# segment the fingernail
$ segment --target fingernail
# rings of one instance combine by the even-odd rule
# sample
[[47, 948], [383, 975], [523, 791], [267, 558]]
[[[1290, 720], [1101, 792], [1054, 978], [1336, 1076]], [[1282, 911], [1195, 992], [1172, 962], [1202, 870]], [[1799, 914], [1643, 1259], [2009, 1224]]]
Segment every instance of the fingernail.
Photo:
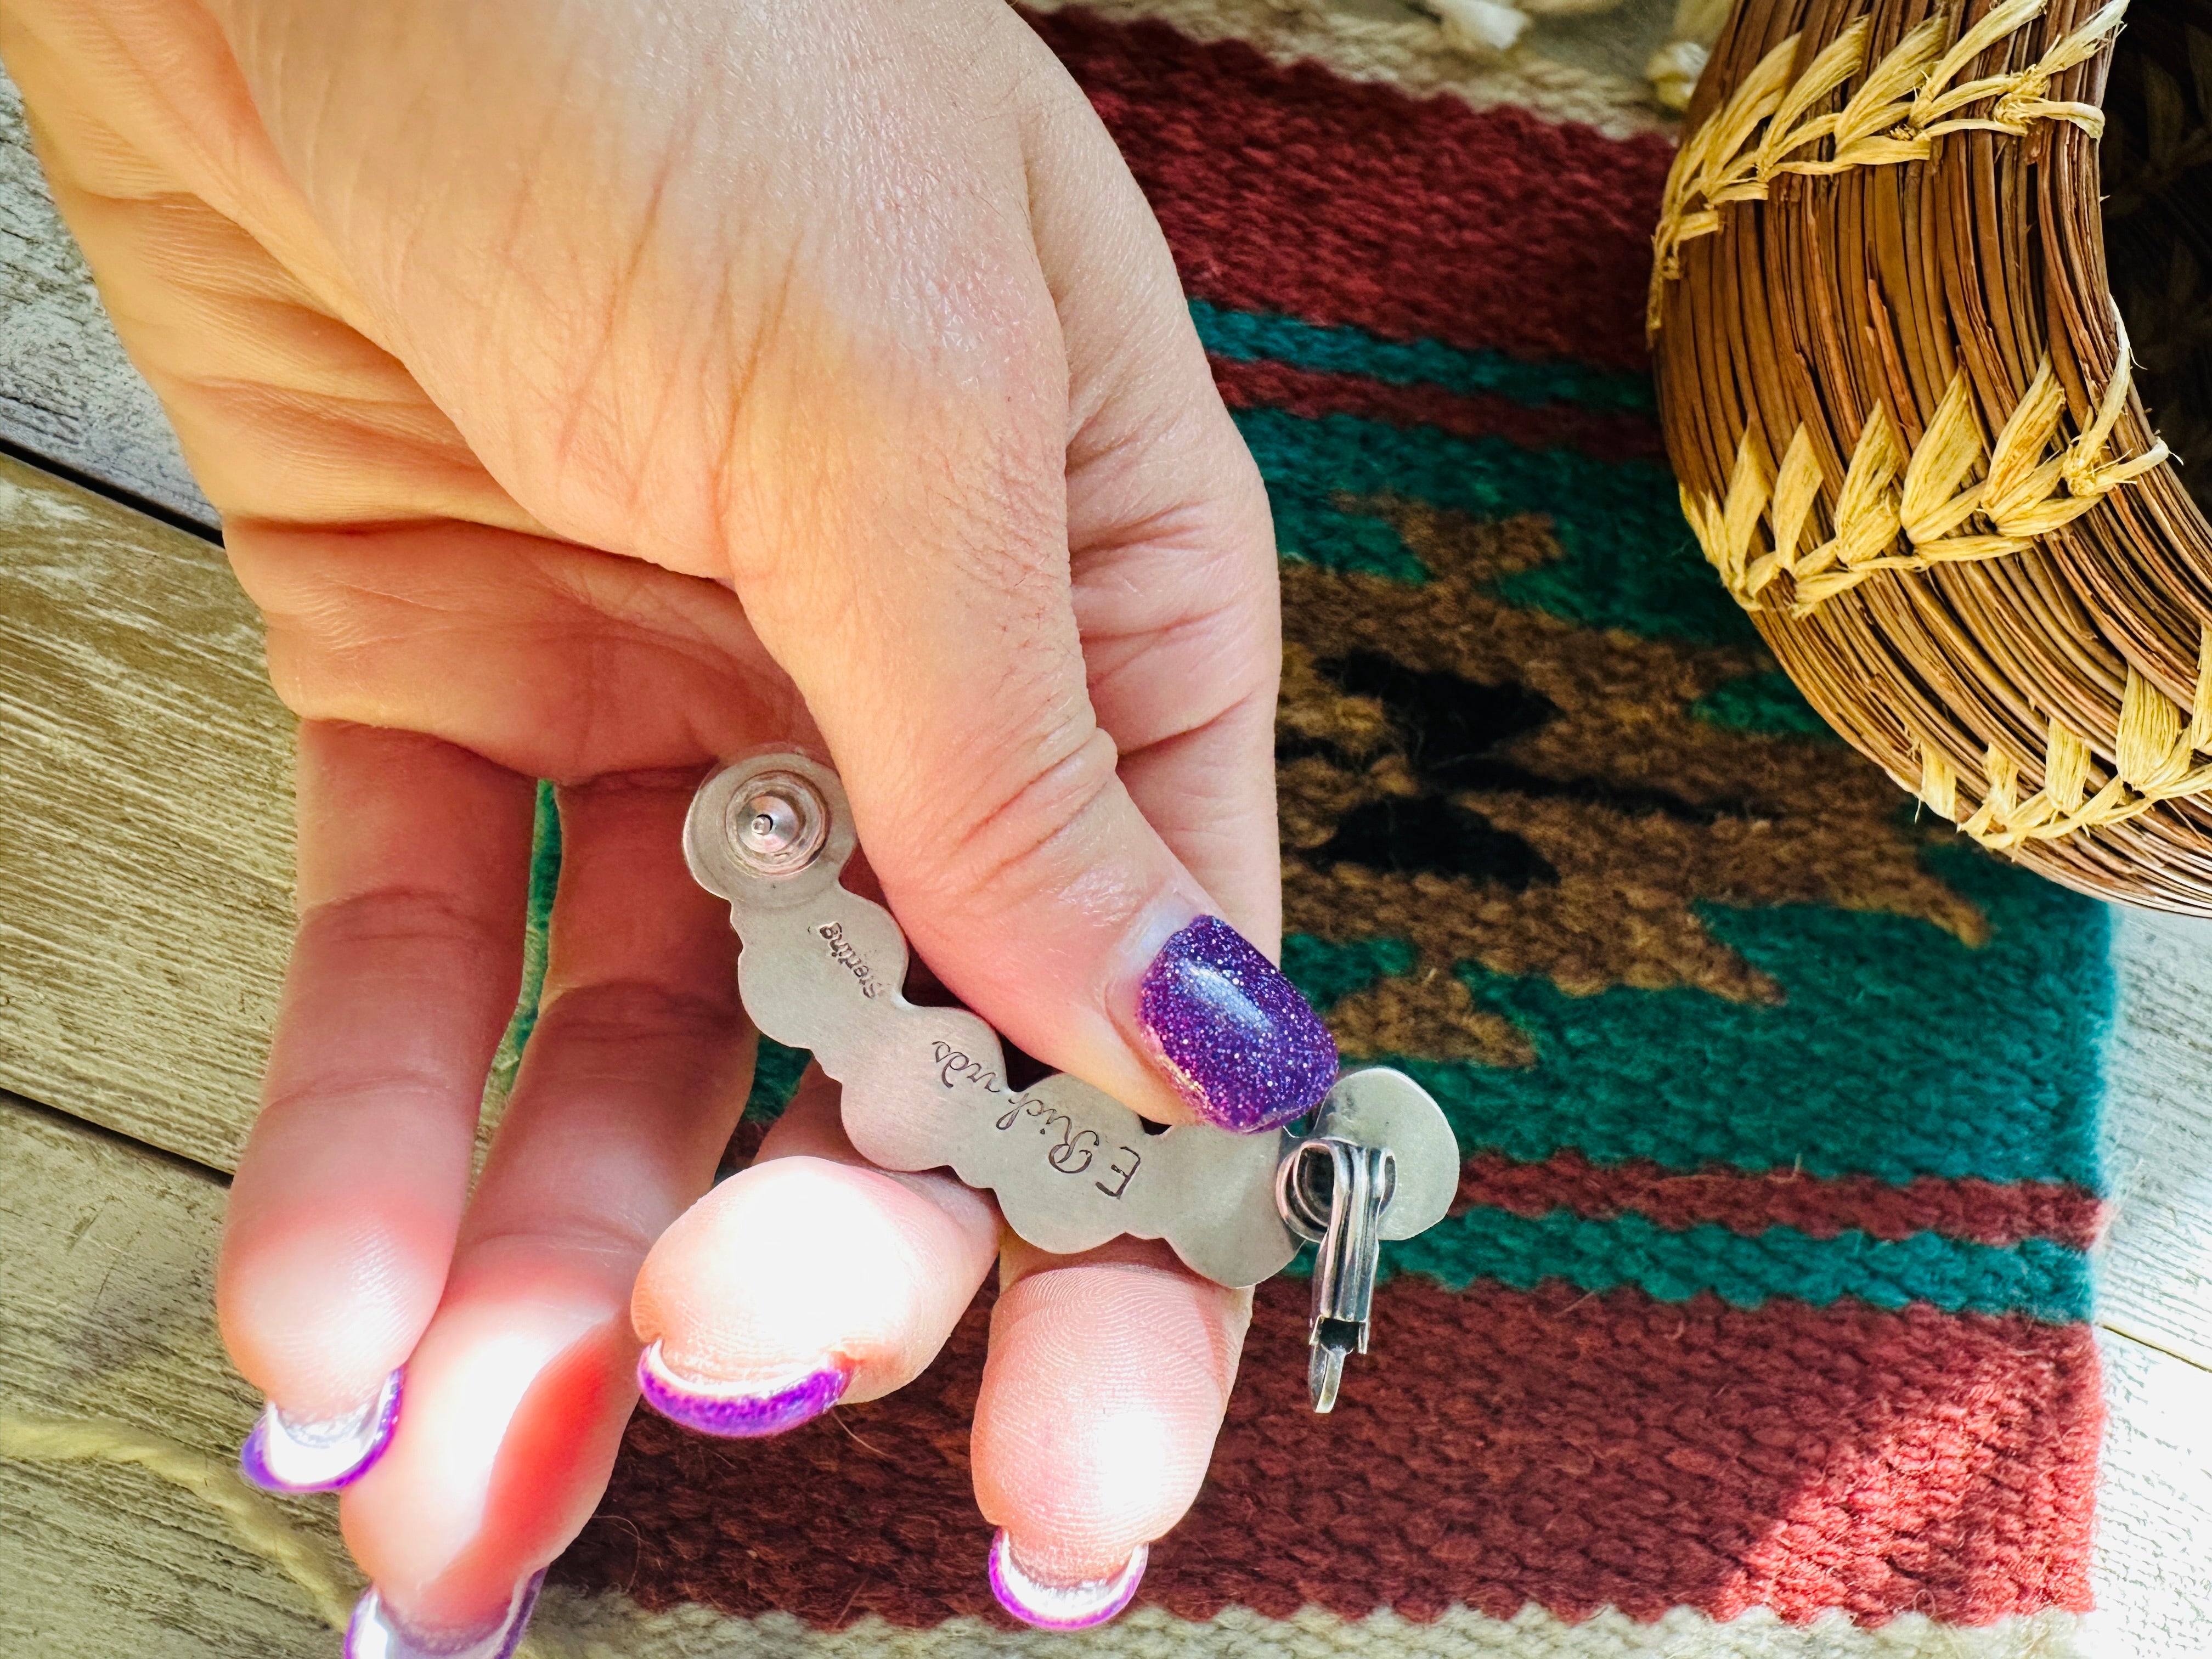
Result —
[[379, 1591], [373, 1587], [358, 1600], [348, 1625], [343, 1649], [344, 1659], [511, 1659], [525, 1633], [545, 1577], [543, 1569], [519, 1584], [502, 1618], [492, 1627], [475, 1632], [428, 1634], [408, 1629], [382, 1604]]
[[1138, 1024], [1158, 1061], [1199, 1115], [1218, 1127], [1245, 1133], [1274, 1127], [1310, 1111], [1326, 1094], [1339, 1072], [1337, 1050], [1330, 1034], [1292, 984], [1228, 922], [1201, 915], [1170, 937], [1149, 964], [1138, 988]]
[[779, 1434], [819, 1416], [837, 1403], [850, 1382], [849, 1370], [837, 1364], [828, 1364], [783, 1386], [741, 1391], [684, 1376], [667, 1369], [657, 1340], [641, 1355], [637, 1377], [645, 1401], [659, 1414], [696, 1431], [721, 1437], [762, 1437]]
[[266, 1491], [294, 1494], [332, 1491], [349, 1486], [372, 1468], [389, 1445], [399, 1414], [404, 1367], [391, 1371], [374, 1396], [354, 1413], [330, 1419], [305, 1420], [290, 1418], [272, 1404], [267, 1405], [241, 1448], [239, 1464], [246, 1480]]
[[997, 1531], [989, 1553], [988, 1580], [995, 1599], [1010, 1614], [1038, 1629], [1065, 1633], [1087, 1629], [1109, 1621], [1127, 1607], [1142, 1579], [1148, 1562], [1148, 1545], [1138, 1544], [1124, 1567], [1112, 1577], [1065, 1585], [1051, 1583], [1030, 1575], [1016, 1560], [1006, 1530]]

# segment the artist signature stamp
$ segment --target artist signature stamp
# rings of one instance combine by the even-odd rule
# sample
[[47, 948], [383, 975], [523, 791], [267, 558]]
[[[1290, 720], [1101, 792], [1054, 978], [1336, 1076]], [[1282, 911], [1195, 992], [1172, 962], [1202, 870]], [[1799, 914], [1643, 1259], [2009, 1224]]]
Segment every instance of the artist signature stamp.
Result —
[[1088, 1174], [1097, 1163], [1101, 1176], [1114, 1177], [1111, 1184], [1103, 1178], [1092, 1183], [1109, 1198], [1121, 1199], [1143, 1163], [1142, 1154], [1128, 1146], [1115, 1146], [1111, 1158], [1100, 1161], [1106, 1140], [1097, 1130], [1079, 1125], [1071, 1115], [1057, 1109], [1048, 1100], [1006, 1089], [997, 1072], [941, 1038], [932, 1044], [932, 1054], [944, 1087], [969, 1087], [1008, 1102], [994, 1125], [1000, 1133], [1012, 1133], [1021, 1127], [1032, 1127], [1043, 1140], [1045, 1162], [1064, 1176]]

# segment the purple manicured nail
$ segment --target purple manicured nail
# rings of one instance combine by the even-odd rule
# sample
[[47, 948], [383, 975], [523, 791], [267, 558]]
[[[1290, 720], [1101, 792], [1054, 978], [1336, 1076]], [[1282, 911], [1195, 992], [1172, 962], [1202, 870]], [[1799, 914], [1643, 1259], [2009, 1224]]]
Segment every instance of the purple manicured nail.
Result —
[[314, 1421], [289, 1419], [272, 1404], [266, 1407], [240, 1449], [240, 1468], [246, 1480], [266, 1491], [291, 1494], [327, 1492], [349, 1486], [374, 1466], [389, 1445], [399, 1414], [404, 1367], [389, 1373], [375, 1396], [356, 1411], [339, 1418]]
[[542, 1569], [518, 1586], [501, 1621], [487, 1631], [458, 1636], [428, 1636], [406, 1629], [383, 1606], [379, 1592], [373, 1587], [357, 1601], [347, 1628], [343, 1650], [344, 1659], [511, 1659], [525, 1633], [546, 1574]]
[[1310, 1110], [1326, 1094], [1339, 1072], [1338, 1054], [1332, 1036], [1292, 984], [1230, 924], [1209, 915], [1194, 920], [1169, 939], [1146, 969], [1138, 989], [1138, 1022], [1158, 1060], [1195, 1110], [1209, 1122], [1236, 1132], [1250, 1133], [1278, 1126]]
[[781, 1433], [822, 1414], [837, 1403], [850, 1382], [849, 1371], [838, 1364], [825, 1366], [787, 1385], [765, 1393], [713, 1389], [694, 1379], [682, 1377], [666, 1368], [658, 1340], [640, 1357], [637, 1379], [646, 1402], [659, 1414], [696, 1431], [721, 1437], [762, 1437]]
[[1015, 1559], [1006, 1529], [997, 1531], [988, 1553], [988, 1581], [996, 1601], [1012, 1615], [1035, 1627], [1049, 1632], [1071, 1632], [1088, 1629], [1110, 1620], [1128, 1605], [1142, 1580], [1148, 1561], [1148, 1545], [1138, 1544], [1126, 1565], [1112, 1577], [1067, 1585], [1049, 1584], [1030, 1575]]

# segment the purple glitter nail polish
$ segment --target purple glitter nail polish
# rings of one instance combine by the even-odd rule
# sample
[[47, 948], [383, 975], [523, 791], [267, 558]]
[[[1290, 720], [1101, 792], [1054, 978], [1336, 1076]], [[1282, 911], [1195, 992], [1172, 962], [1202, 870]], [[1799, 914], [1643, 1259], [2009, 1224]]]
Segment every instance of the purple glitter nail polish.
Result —
[[354, 1413], [323, 1422], [295, 1421], [272, 1406], [266, 1407], [240, 1450], [240, 1471], [249, 1482], [263, 1490], [289, 1494], [330, 1492], [350, 1486], [374, 1465], [389, 1446], [399, 1415], [404, 1367], [388, 1375], [375, 1397]]
[[519, 1585], [500, 1624], [486, 1632], [454, 1638], [429, 1638], [406, 1629], [383, 1607], [379, 1591], [373, 1587], [358, 1600], [348, 1625], [343, 1646], [344, 1659], [511, 1659], [526, 1632], [545, 1577], [543, 1569]]
[[699, 1432], [722, 1437], [762, 1437], [781, 1433], [822, 1414], [837, 1403], [849, 1382], [849, 1371], [839, 1365], [827, 1365], [789, 1385], [766, 1394], [709, 1390], [693, 1380], [681, 1379], [666, 1368], [657, 1341], [640, 1357], [637, 1379], [646, 1403], [662, 1416]]
[[1216, 916], [1200, 916], [1170, 937], [1147, 969], [1139, 988], [1138, 1020], [1162, 1065], [1199, 1115], [1218, 1127], [1245, 1133], [1278, 1126], [1311, 1109], [1326, 1094], [1339, 1072], [1334, 1041], [1293, 985], [1231, 926]]
[[1139, 1544], [1122, 1570], [1111, 1577], [1071, 1585], [1054, 1585], [1033, 1577], [1015, 1560], [1006, 1529], [996, 1532], [988, 1555], [988, 1580], [995, 1600], [1011, 1614], [1034, 1627], [1054, 1632], [1073, 1632], [1094, 1627], [1112, 1620], [1130, 1604], [1148, 1565], [1148, 1545]]

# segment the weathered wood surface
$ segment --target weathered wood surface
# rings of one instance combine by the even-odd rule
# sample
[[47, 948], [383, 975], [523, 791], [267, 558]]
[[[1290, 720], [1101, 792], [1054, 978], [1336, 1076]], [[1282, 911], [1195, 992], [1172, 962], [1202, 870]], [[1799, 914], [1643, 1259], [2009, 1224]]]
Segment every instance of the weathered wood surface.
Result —
[[211, 527], [216, 518], [191, 478], [157, 400], [126, 358], [75, 245], [62, 229], [30, 144], [17, 89], [0, 74], [0, 436], [49, 461], [107, 482], [119, 490]]
[[2114, 1219], [2102, 1262], [2101, 1323], [2212, 1369], [2212, 922], [2122, 910], [2115, 915], [2114, 951], [2120, 996], [2107, 1073], [2111, 1093], [2106, 1133], [2107, 1173], [2114, 1196]]
[[251, 1120], [290, 923], [290, 720], [265, 681], [258, 622], [211, 544], [13, 461], [0, 457], [0, 1085], [216, 1168], [231, 1167]]
[[2109, 1408], [2099, 1493], [2098, 1533], [2093, 1579], [2100, 1608], [2094, 1620], [2100, 1654], [2112, 1659], [2201, 1659], [2212, 1650], [2212, 1372], [2107, 1329], [2100, 1333]]
[[[222, 1513], [188, 1489], [143, 1467], [109, 1462], [27, 1460], [15, 1454], [23, 1422], [107, 1419], [177, 1446], [177, 1456], [228, 1463], [258, 1404], [223, 1358], [212, 1326], [212, 1267], [227, 1193], [209, 1176], [0, 1097], [0, 1651], [13, 1659], [233, 1659], [246, 1654], [329, 1659], [334, 1638], [307, 1593], [235, 1535]], [[283, 1504], [284, 1517], [340, 1559], [327, 1504]]]

